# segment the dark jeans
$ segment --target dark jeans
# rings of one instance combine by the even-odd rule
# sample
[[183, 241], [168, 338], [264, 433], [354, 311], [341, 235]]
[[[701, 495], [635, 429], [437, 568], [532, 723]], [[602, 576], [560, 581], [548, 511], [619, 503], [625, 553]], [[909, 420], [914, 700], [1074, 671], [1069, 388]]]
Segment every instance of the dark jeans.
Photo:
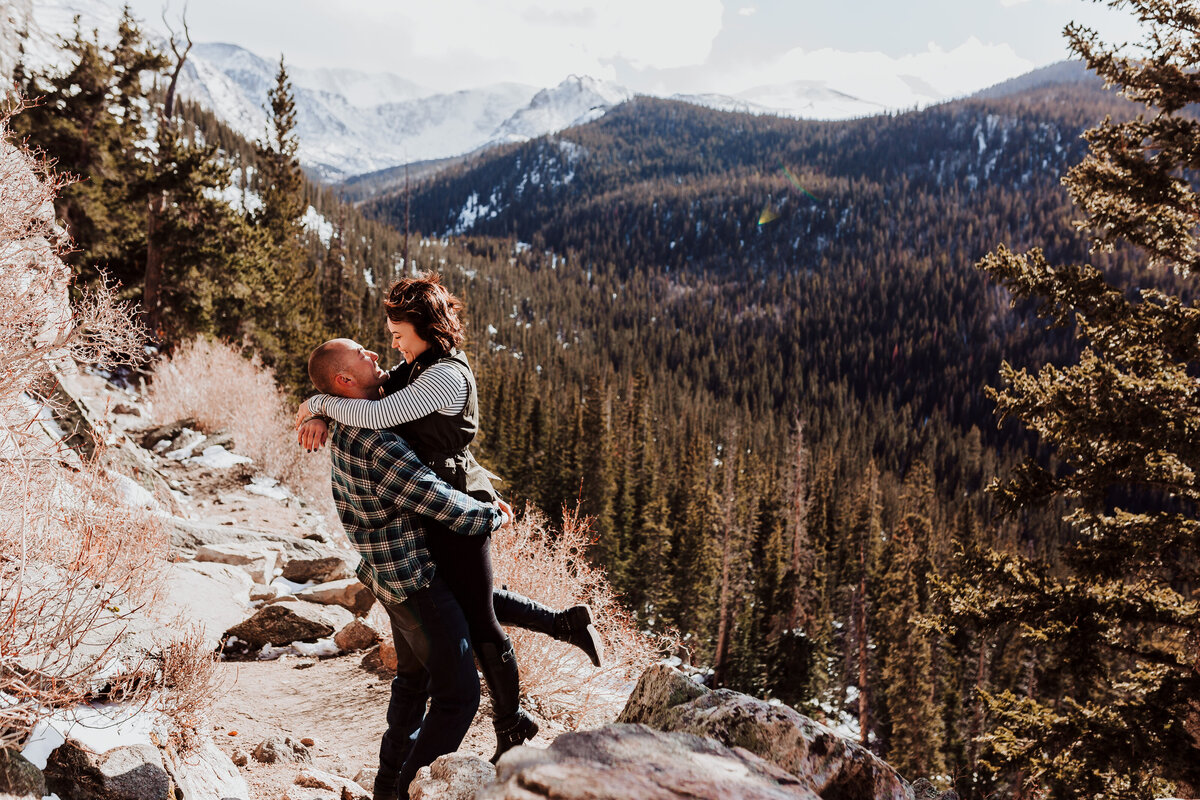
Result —
[[426, 544], [437, 566], [437, 573], [448, 585], [459, 603], [467, 622], [472, 643], [476, 646], [482, 643], [502, 644], [508, 639], [500, 624], [528, 629], [553, 636], [555, 610], [508, 590], [493, 590], [493, 571], [490, 553], [490, 536], [460, 536], [433, 525]]
[[398, 664], [387, 713], [388, 726], [380, 747], [380, 776], [396, 775], [401, 798], [407, 797], [407, 789], [420, 767], [429, 765], [439, 756], [457, 749], [468, 729], [480, 703], [480, 686], [469, 641], [468, 627], [460, 607], [447, 585], [438, 575], [429, 586], [414, 593], [402, 604], [381, 603], [390, 617]]

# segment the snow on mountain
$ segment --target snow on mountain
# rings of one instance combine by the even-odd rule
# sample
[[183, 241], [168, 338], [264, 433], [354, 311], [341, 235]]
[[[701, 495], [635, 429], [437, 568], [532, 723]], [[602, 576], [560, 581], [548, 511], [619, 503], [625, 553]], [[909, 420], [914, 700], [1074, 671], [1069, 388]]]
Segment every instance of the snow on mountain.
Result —
[[538, 92], [526, 107], [516, 112], [494, 131], [492, 141], [498, 143], [528, 140], [537, 136], [594, 120], [611, 108], [633, 98], [633, 93], [622, 86], [590, 77], [572, 75], [556, 86]]
[[[800, 80], [786, 83], [760, 86], [737, 93], [737, 98], [761, 107], [774, 109], [773, 113], [787, 116], [816, 119], [841, 119], [867, 116], [885, 112], [888, 108], [880, 103], [833, 88], [823, 81]], [[926, 105], [931, 99], [925, 99]]]

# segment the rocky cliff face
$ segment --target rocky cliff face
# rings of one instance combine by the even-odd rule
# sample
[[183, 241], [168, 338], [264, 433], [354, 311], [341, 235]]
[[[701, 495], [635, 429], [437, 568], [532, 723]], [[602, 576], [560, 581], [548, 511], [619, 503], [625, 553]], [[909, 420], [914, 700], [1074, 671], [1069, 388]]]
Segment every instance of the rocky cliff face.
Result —
[[877, 756], [790, 708], [726, 690], [710, 691], [671, 667], [657, 664], [644, 673], [617, 721], [600, 729], [561, 735], [548, 748], [518, 747], [501, 758], [494, 775], [485, 761], [459, 753], [444, 757], [420, 775], [409, 790], [413, 800], [536, 800], [602, 800], [628, 798], [711, 800], [788, 798], [804, 800], [958, 800], [953, 792], [938, 793], [926, 779], [910, 784]]

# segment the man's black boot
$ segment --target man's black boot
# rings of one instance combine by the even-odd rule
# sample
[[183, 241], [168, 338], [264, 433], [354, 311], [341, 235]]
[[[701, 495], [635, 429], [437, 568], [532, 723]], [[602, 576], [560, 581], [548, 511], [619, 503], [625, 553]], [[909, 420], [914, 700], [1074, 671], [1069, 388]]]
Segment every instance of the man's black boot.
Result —
[[553, 635], [555, 639], [569, 643], [583, 650], [588, 656], [596, 667], [602, 666], [603, 654], [603, 643], [594, 625], [590, 608], [585, 605], [577, 605], [555, 614]]
[[475, 650], [491, 699], [493, 709], [494, 727], [497, 738], [497, 748], [491, 760], [495, 764], [503, 753], [533, 737], [538, 732], [539, 726], [519, 705], [519, 672], [515, 654], [510, 640], [506, 639], [502, 644], [484, 642], [477, 645]]

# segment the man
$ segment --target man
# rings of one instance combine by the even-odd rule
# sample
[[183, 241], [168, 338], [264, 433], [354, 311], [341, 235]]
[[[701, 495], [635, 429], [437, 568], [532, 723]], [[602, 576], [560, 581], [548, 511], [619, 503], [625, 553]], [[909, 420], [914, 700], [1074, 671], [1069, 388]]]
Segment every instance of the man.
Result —
[[[494, 505], [481, 503], [451, 488], [422, 464], [404, 440], [393, 433], [334, 424], [330, 432], [333, 492], [340, 518], [361, 559], [357, 576], [375, 595], [390, 617], [398, 663], [387, 714], [388, 726], [381, 743], [380, 766], [374, 789], [374, 800], [390, 800], [407, 795], [407, 788], [419, 768], [459, 746], [479, 706], [480, 690], [465, 619], [450, 590], [437, 575], [418, 516], [436, 519], [457, 535], [484, 535], [512, 521], [511, 509], [501, 501]], [[328, 391], [335, 377], [342, 397], [374, 397], [387, 375], [377, 365], [377, 356], [348, 339], [327, 341], [310, 356], [309, 373], [317, 388]]]

